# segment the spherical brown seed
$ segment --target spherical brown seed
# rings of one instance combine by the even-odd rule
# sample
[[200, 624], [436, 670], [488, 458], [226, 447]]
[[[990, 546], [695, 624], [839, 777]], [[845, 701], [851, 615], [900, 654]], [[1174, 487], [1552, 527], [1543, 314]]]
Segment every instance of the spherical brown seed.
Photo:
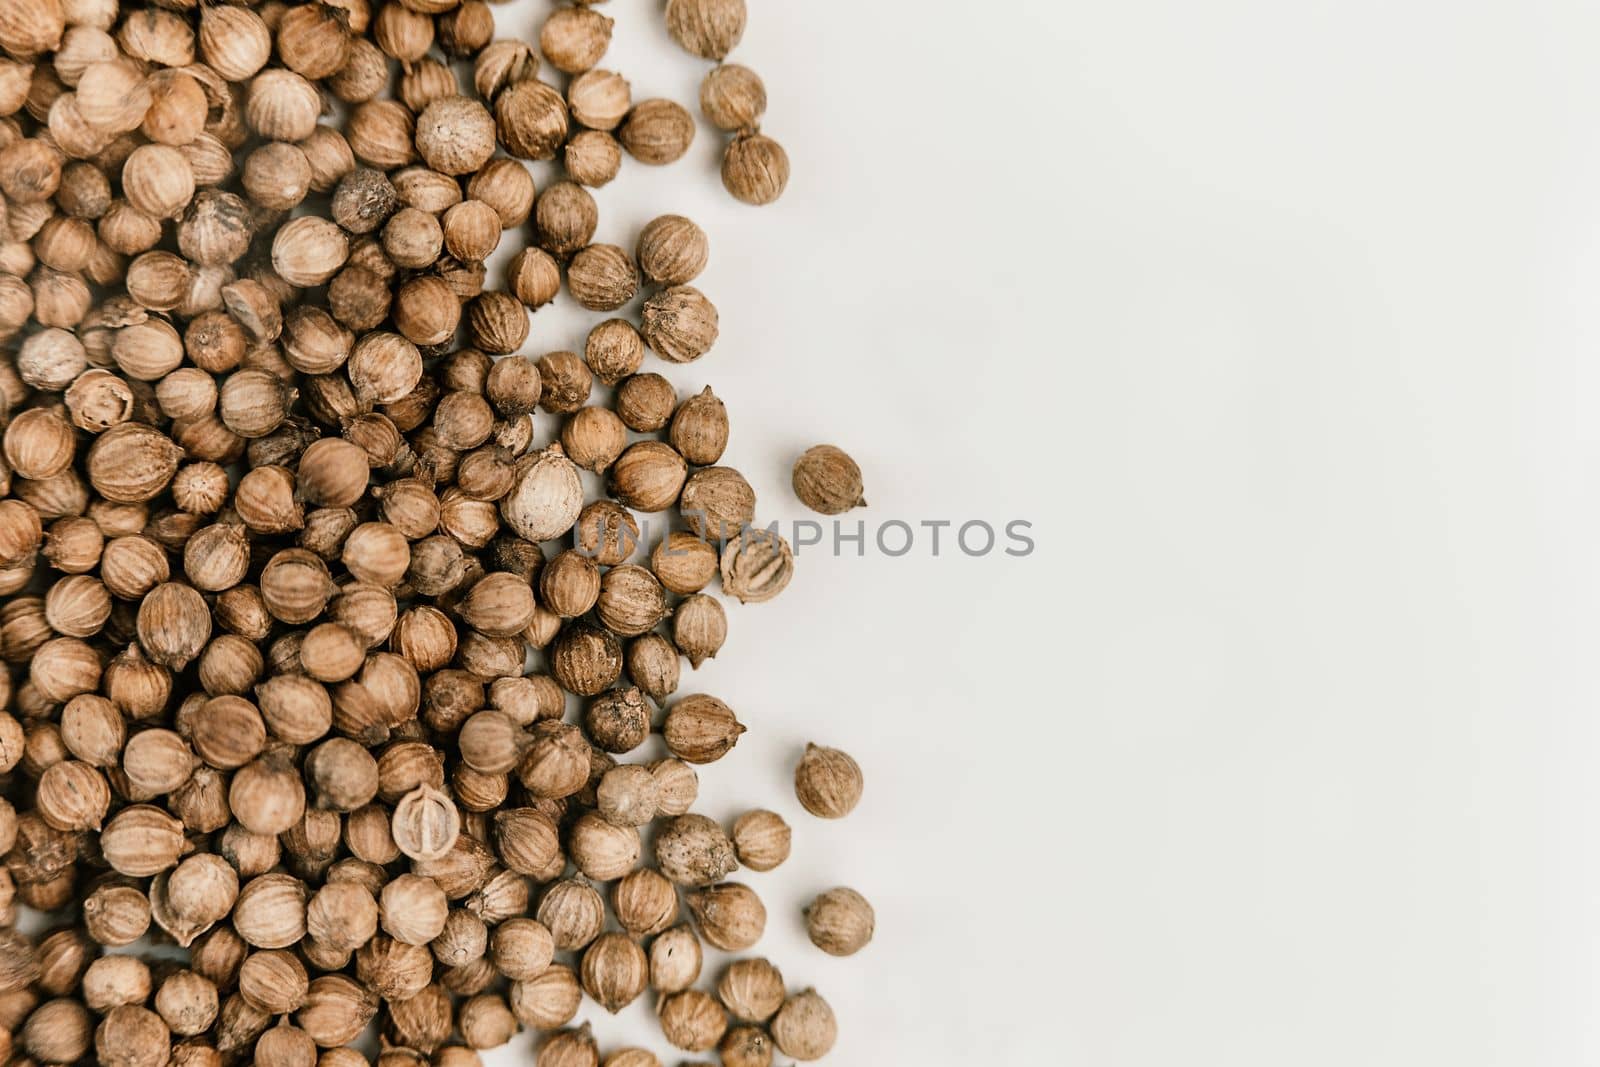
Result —
[[123, 423], [97, 436], [87, 455], [87, 471], [90, 482], [101, 495], [112, 501], [131, 503], [152, 500], [169, 484], [178, 467], [182, 451], [172, 440], [150, 426], [137, 423]]
[[386, 934], [405, 944], [425, 945], [441, 933], [448, 916], [448, 902], [443, 890], [433, 879], [414, 874], [401, 874], [385, 885], [381, 894], [382, 926]]
[[589, 745], [577, 727], [557, 722], [542, 722], [535, 725], [533, 742], [527, 748], [516, 771], [525, 788], [535, 797], [555, 799], [572, 795], [582, 789], [588, 780], [590, 758]]
[[687, 478], [687, 465], [682, 457], [668, 445], [655, 441], [641, 441], [627, 448], [612, 466], [609, 479], [610, 492], [625, 506], [644, 512], [663, 512], [676, 502]]
[[724, 186], [738, 201], [757, 206], [770, 204], [782, 197], [790, 177], [790, 162], [786, 152], [778, 142], [762, 134], [740, 134], [728, 145], [723, 158], [721, 173]]
[[558, 828], [547, 815], [532, 808], [509, 808], [496, 813], [493, 824], [493, 837], [497, 853], [504, 864], [517, 873], [534, 876], [545, 870], [560, 854], [560, 840]]
[[20, 1046], [39, 1063], [73, 1063], [81, 1059], [89, 1050], [94, 1023], [84, 1005], [79, 1000], [59, 998], [46, 1001], [33, 1010], [21, 1027], [19, 1037]]
[[584, 362], [574, 353], [565, 351], [546, 352], [537, 362], [542, 381], [541, 406], [551, 414], [569, 414], [577, 411], [587, 402], [592, 388], [592, 373]]
[[378, 996], [344, 975], [323, 975], [310, 983], [305, 1004], [295, 1016], [295, 1020], [320, 1047], [331, 1048], [345, 1045], [361, 1033], [378, 1009]]
[[727, 1015], [713, 997], [699, 990], [689, 989], [665, 997], [657, 1006], [658, 1019], [664, 1036], [672, 1046], [688, 1051], [704, 1051], [715, 1047], [727, 1030]]
[[679, 908], [676, 890], [672, 883], [658, 872], [648, 868], [641, 868], [630, 872], [619, 881], [613, 892], [613, 907], [619, 923], [630, 933], [636, 936], [649, 936], [665, 930], [677, 920]]
[[703, 955], [699, 940], [688, 925], [680, 925], [667, 930], [653, 941], [649, 950], [650, 970], [650, 983], [659, 993], [666, 994], [680, 992], [691, 987], [700, 975]]
[[429, 103], [418, 117], [416, 127], [416, 146], [424, 161], [435, 170], [443, 174], [456, 175], [475, 173], [493, 154], [495, 146], [495, 126], [493, 118], [480, 102], [461, 96], [446, 96]]
[[151, 144], [138, 147], [129, 156], [122, 168], [121, 177], [124, 194], [133, 206], [157, 219], [176, 218], [195, 196], [194, 175], [187, 158], [177, 149], [167, 145]]
[[10, 55], [22, 60], [29, 59], [38, 54], [55, 50], [60, 44], [66, 25], [62, 4], [57, 0], [33, 0], [9, 6], [0, 17], [0, 48]]
[[137, 627], [140, 644], [155, 663], [181, 670], [200, 653], [211, 633], [210, 609], [197, 591], [183, 583], [169, 582], [157, 586], [141, 601], [137, 618]]
[[769, 871], [782, 864], [789, 857], [791, 846], [791, 829], [781, 816], [773, 812], [759, 809], [742, 814], [734, 825], [732, 837], [738, 860], [744, 866], [756, 871]]
[[[38, 783], [35, 794], [35, 806], [41, 817], [55, 829], [67, 831], [98, 830], [110, 805], [111, 798], [110, 789], [103, 775], [90, 764], [73, 760], [64, 760], [46, 768]], [[110, 943], [98, 938], [103, 943]]]
[[[606, 385], [615, 385], [638, 370], [643, 358], [644, 348], [642, 340], [632, 324], [623, 319], [611, 319], [601, 323], [590, 331], [585, 345], [584, 360], [596, 378]], [[619, 413], [627, 424], [627, 416], [621, 411], [622, 399], [619, 393], [618, 405]]]
[[578, 1030], [564, 1030], [550, 1038], [540, 1047], [535, 1067], [599, 1067], [599, 1058], [596, 1045], [586, 1024]]
[[358, 105], [352, 113], [346, 125], [346, 137], [355, 156], [364, 163], [382, 170], [391, 170], [407, 166], [416, 160], [414, 115], [400, 100], [372, 99]]
[[693, 140], [695, 129], [692, 117], [682, 106], [673, 101], [657, 98], [640, 102], [630, 111], [617, 132], [618, 141], [636, 160], [651, 165], [665, 165], [676, 161], [686, 154]]
[[182, 1036], [194, 1036], [204, 1033], [216, 1018], [219, 1005], [218, 993], [215, 983], [191, 970], [178, 970], [167, 976], [157, 989], [154, 1001], [155, 1009], [173, 1033]]
[[798, 1060], [809, 1061], [823, 1058], [833, 1047], [837, 1038], [837, 1024], [831, 1008], [825, 1000], [813, 990], [809, 989], [787, 999], [771, 1024], [771, 1034], [780, 1051]]
[[830, 445], [817, 445], [805, 451], [794, 463], [792, 482], [795, 495], [808, 507], [824, 515], [840, 514], [854, 507], [865, 506], [861, 470], [853, 459], [842, 450]]
[[721, 648], [727, 636], [727, 621], [725, 612], [720, 602], [705, 594], [694, 594], [684, 599], [673, 613], [672, 638], [675, 645], [690, 661], [692, 667], [697, 669], [706, 659], [714, 657]]
[[632, 260], [624, 250], [614, 245], [596, 244], [585, 247], [574, 256], [568, 267], [568, 287], [575, 300], [586, 309], [597, 311], [611, 311], [623, 306], [637, 293], [640, 275]]
[[551, 672], [562, 687], [581, 696], [592, 696], [606, 689], [621, 675], [622, 659], [620, 642], [608, 631], [580, 624], [566, 627], [557, 637], [550, 648]]
[[598, 566], [593, 559], [572, 548], [559, 555], [544, 568], [539, 577], [539, 600], [545, 607], [563, 617], [572, 618], [583, 615], [593, 607], [600, 591], [601, 579]]
[[507, 229], [521, 225], [531, 213], [535, 197], [534, 183], [526, 167], [514, 160], [501, 158], [490, 161], [467, 182], [467, 194], [469, 198], [484, 202], [494, 209], [500, 218], [502, 228]]
[[95, 1031], [96, 1062], [112, 1067], [161, 1067], [168, 1062], [170, 1054], [170, 1035], [164, 1022], [153, 1012], [140, 1006], [120, 1005], [107, 1013]]
[[295, 944], [305, 935], [306, 886], [301, 881], [287, 874], [268, 873], [250, 880], [241, 889], [233, 911], [233, 927], [246, 942], [256, 948], [279, 949]]
[[854, 759], [841, 750], [809, 744], [795, 771], [795, 788], [797, 797], [808, 812], [821, 818], [841, 818], [850, 813], [860, 800], [863, 787], [863, 777], [861, 769]]
[[591, 812], [580, 817], [568, 833], [568, 851], [574, 864], [584, 876], [599, 881], [610, 881], [622, 877], [637, 865], [642, 848], [638, 831], [631, 827], [618, 826]]
[[302, 216], [290, 220], [278, 229], [272, 243], [271, 259], [274, 269], [288, 284], [308, 288], [325, 284], [343, 266], [349, 256], [349, 240], [336, 223], [313, 216]]
[[635, 687], [624, 689], [614, 689], [598, 696], [590, 702], [585, 714], [585, 726], [594, 743], [604, 751], [616, 753], [630, 752], [649, 737], [651, 716], [642, 691]]
[[501, 514], [512, 530], [525, 539], [535, 543], [560, 537], [568, 531], [577, 519], [583, 504], [583, 491], [576, 467], [558, 447], [551, 447], [528, 458], [522, 466], [516, 485], [500, 503]]
[[665, 215], [652, 220], [641, 232], [637, 247], [639, 265], [645, 276], [656, 283], [669, 286], [687, 284], [705, 269], [709, 254], [707, 237], [702, 229], [688, 218], [676, 215]]
[[716, 822], [702, 815], [686, 814], [675, 818], [658, 832], [655, 842], [657, 865], [660, 872], [678, 885], [701, 886], [715, 883], [737, 868], [738, 864], [732, 844]]
[[644, 951], [628, 936], [618, 933], [605, 933], [595, 940], [583, 954], [580, 973], [584, 991], [610, 1013], [615, 1014], [642, 994], [648, 982], [648, 962]]
[[587, 187], [599, 187], [607, 184], [616, 177], [620, 170], [622, 159], [622, 147], [609, 132], [598, 130], [584, 130], [571, 137], [563, 151], [563, 162], [567, 174], [572, 181]]
[[198, 42], [202, 56], [215, 71], [230, 82], [244, 82], [266, 65], [271, 56], [272, 46], [271, 32], [258, 14], [251, 9], [226, 6], [201, 8]]
[[448, 208], [443, 217], [444, 243], [447, 251], [458, 260], [477, 262], [486, 259], [497, 247], [501, 234], [500, 217], [494, 208], [480, 200], [467, 200]]
[[558, 9], [547, 18], [540, 32], [540, 50], [549, 62], [564, 73], [575, 74], [591, 69], [601, 60], [610, 42], [613, 20], [586, 7], [568, 7]]
[[[531, 622], [536, 605], [531, 587], [514, 575], [506, 573], [489, 574], [476, 582], [457, 607], [463, 620], [473, 628], [491, 636], [509, 637], [519, 633]], [[490, 770], [486, 766], [479, 770]]]
[[293, 1011], [304, 1005], [309, 985], [305, 968], [292, 953], [268, 949], [252, 953], [237, 966], [238, 997], [249, 1010], [265, 1016]]
[[496, 926], [491, 937], [490, 951], [496, 968], [510, 980], [518, 982], [534, 978], [543, 973], [551, 964], [555, 948], [550, 932], [541, 924], [532, 918], [513, 918]]
[[333, 508], [349, 507], [360, 500], [368, 485], [369, 467], [366, 453], [355, 444], [338, 438], [322, 438], [312, 443], [303, 453], [297, 472], [298, 493], [313, 504]]
[[698, 790], [698, 777], [693, 767], [679, 759], [665, 759], [650, 764], [652, 776], [656, 779], [658, 791], [657, 795], [659, 812], [662, 816], [671, 817], [681, 816], [687, 813], [697, 798]]
[[706, 541], [687, 532], [675, 531], [668, 533], [652, 552], [649, 566], [665, 589], [680, 595], [689, 595], [703, 590], [718, 573], [718, 551]]
[[567, 951], [582, 950], [599, 935], [604, 923], [604, 903], [599, 893], [585, 882], [575, 879], [565, 879], [554, 884], [545, 891], [537, 910], [537, 920], [550, 932], [556, 948]]
[[376, 934], [379, 914], [378, 906], [367, 886], [354, 882], [329, 882], [316, 891], [307, 907], [307, 933], [311, 939], [329, 946], [346, 950], [358, 949]]
[[507, 284], [514, 296], [530, 309], [536, 309], [554, 300], [560, 291], [561, 279], [559, 266], [549, 254], [538, 248], [526, 248], [516, 254], [509, 263], [507, 270]]
[[610, 71], [594, 69], [588, 70], [574, 78], [568, 86], [567, 98], [573, 117], [591, 130], [608, 131], [615, 128], [626, 115], [631, 105], [631, 92], [628, 82], [620, 75]]
[[691, 286], [683, 285], [664, 290], [646, 301], [642, 317], [641, 334], [646, 343], [662, 358], [675, 363], [691, 362], [705, 355], [715, 343], [719, 330], [719, 320], [716, 308], [700, 291]]
[[871, 941], [875, 926], [875, 913], [869, 902], [860, 894], [852, 889], [841, 887], [820, 893], [805, 910], [808, 934], [813, 944], [828, 954], [836, 956], [849, 956], [859, 951]]
[[744, 32], [747, 18], [745, 0], [668, 0], [665, 15], [668, 31], [676, 42], [687, 51], [701, 58], [720, 61], [739, 43]]
[[771, 1039], [761, 1027], [741, 1026], [729, 1030], [718, 1046], [724, 1067], [770, 1067], [774, 1053], [774, 1047]]
[[717, 985], [718, 997], [734, 1018], [751, 1023], [764, 1023], [777, 1013], [783, 1004], [786, 994], [784, 979], [778, 968], [764, 958], [748, 958], [734, 961], [724, 972]]
[[496, 96], [494, 103], [495, 117], [500, 140], [509, 154], [515, 158], [537, 160], [552, 158], [564, 142], [568, 131], [568, 116], [565, 102], [557, 91], [534, 78], [517, 82]]
[[646, 633], [669, 614], [664, 587], [648, 569], [640, 566], [612, 566], [604, 575], [596, 605], [598, 617], [609, 630], [623, 637], [634, 637]]
[[766, 90], [760, 77], [751, 69], [737, 64], [723, 64], [710, 70], [702, 81], [699, 95], [702, 112], [712, 124], [722, 130], [731, 132], [752, 129], [758, 126], [766, 110], [767, 102]]
[[746, 885], [730, 882], [711, 886], [690, 894], [687, 902], [703, 938], [715, 947], [732, 952], [747, 950], [759, 941], [765, 927], [766, 910], [758, 895]]
[[593, 197], [586, 189], [572, 182], [559, 182], [549, 187], [537, 197], [534, 213], [536, 236], [539, 245], [554, 256], [567, 257], [590, 244], [598, 224], [598, 207]]
[[675, 412], [669, 432], [669, 442], [691, 465], [708, 466], [715, 464], [722, 456], [728, 440], [728, 422], [725, 404], [708, 388], [684, 401]]

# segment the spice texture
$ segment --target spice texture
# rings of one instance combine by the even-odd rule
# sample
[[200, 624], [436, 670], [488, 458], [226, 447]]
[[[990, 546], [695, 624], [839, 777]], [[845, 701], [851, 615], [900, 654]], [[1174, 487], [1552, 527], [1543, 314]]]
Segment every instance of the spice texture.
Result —
[[[469, 1067], [519, 1039], [541, 1067], [660, 1064], [668, 1047], [736, 1066], [820, 1058], [836, 1041], [830, 1004], [759, 955], [772, 915], [752, 875], [784, 865], [801, 828], [761, 805], [789, 803], [781, 775], [726, 826], [698, 811], [701, 780], [762, 725], [762, 711], [699, 690], [694, 672], [735, 650], [740, 605], [773, 601], [796, 576], [795, 552], [771, 523], [788, 501], [762, 501], [736, 464], [787, 460], [739, 454], [737, 404], [679, 376], [689, 363], [715, 368], [724, 313], [704, 279], [716, 235], [672, 207], [673, 182], [712, 180], [686, 164], [698, 136], [718, 136], [717, 168], [733, 202], [773, 204], [789, 185], [789, 157], [763, 129], [767, 88], [737, 55], [751, 15], [743, 0], [669, 0], [656, 12], [685, 69], [701, 68], [698, 101], [653, 96], [607, 65], [614, 36], [629, 31], [601, 0], [551, 4], [532, 33], [503, 31], [485, 0], [204, 4], [13, 0], [0, 14], [0, 1056], [16, 1063], [206, 1067], [234, 1063]], [[863, 770], [843, 751], [810, 746], [794, 774], [795, 809], [839, 819], [863, 797]], [[875, 929], [867, 898], [841, 887], [784, 919], [832, 956], [862, 951]], [[795, 497], [826, 515], [863, 504], [861, 470], [839, 449], [819, 445], [793, 467]], [[607, 214], [604, 187], [625, 169], [656, 170], [662, 210], [629, 227]], [[588, 1022], [644, 1001], [659, 1024], [661, 1050], [605, 1047]], [[550, 304], [586, 318], [576, 336], [551, 326]]]

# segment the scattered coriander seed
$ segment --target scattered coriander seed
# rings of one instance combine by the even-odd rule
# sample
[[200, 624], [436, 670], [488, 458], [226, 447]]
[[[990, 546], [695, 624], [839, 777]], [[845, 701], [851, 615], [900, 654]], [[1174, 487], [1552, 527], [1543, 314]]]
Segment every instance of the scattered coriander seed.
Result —
[[658, 1022], [667, 1041], [675, 1047], [688, 1051], [705, 1051], [715, 1047], [722, 1038], [727, 1028], [726, 1014], [713, 997], [699, 990], [687, 989], [664, 997], [657, 1007]]
[[[769, 870], [787, 856], [790, 830], [776, 814], [752, 811], [726, 832], [698, 813], [696, 765], [725, 757], [745, 728], [721, 700], [699, 693], [658, 708], [724, 643], [728, 618], [710, 583], [745, 601], [769, 600], [793, 574], [788, 544], [755, 528], [755, 493], [724, 460], [729, 416], [709, 387], [682, 401], [666, 376], [642, 371], [647, 348], [671, 364], [700, 359], [718, 339], [718, 310], [691, 284], [708, 265], [708, 235], [681, 214], [655, 217], [630, 249], [602, 242], [593, 188], [617, 177], [625, 154], [652, 166], [680, 160], [694, 142], [694, 120], [677, 102], [635, 99], [624, 75], [601, 69], [613, 23], [591, 0], [557, 8], [542, 25], [538, 49], [568, 85], [547, 85], [531, 45], [497, 35], [486, 0], [205, 6], [187, 20], [177, 4], [120, 10], [114, 0], [22, 0], [0, 16], [0, 223], [0, 335], [14, 350], [0, 371], [0, 646], [23, 680], [0, 673], [0, 771], [17, 771], [0, 802], [0, 846], [13, 861], [0, 889], [0, 1042], [27, 1062], [191, 1067], [237, 1059], [348, 1067], [367, 1061], [347, 1045], [383, 1012], [381, 1064], [473, 1067], [523, 1025], [554, 1032], [537, 1053], [543, 1067], [600, 1067], [589, 1028], [571, 1029], [585, 994], [616, 1012], [653, 987], [668, 1040], [739, 1067], [769, 1067], [775, 1046], [799, 1059], [833, 1042], [831, 1011], [783, 993], [781, 976], [731, 967], [718, 991], [740, 1025], [700, 991], [701, 937], [680, 919], [680, 884], [699, 932], [715, 947], [740, 950], [761, 936], [766, 910], [748, 887], [722, 881], [740, 865]], [[728, 133], [722, 179], [739, 199], [765, 204], [783, 192], [789, 160], [759, 129], [767, 94], [749, 68], [720, 63], [744, 34], [744, 0], [670, 0], [666, 28], [687, 51], [719, 63], [701, 82], [701, 110]], [[578, 352], [523, 356], [534, 313], [566, 293], [583, 309], [613, 313], [632, 301], [651, 284], [638, 321], [598, 321]], [[830, 951], [860, 948], [872, 925], [866, 902], [835, 889], [808, 911], [814, 941]], [[836, 760], [808, 757], [795, 779], [803, 801], [842, 815], [859, 792]], [[115, 953], [155, 927], [187, 954], [186, 966]], [[13, 931], [18, 906], [61, 912], [77, 902], [73, 923], [36, 936]], [[797, 494], [860, 501], [832, 467], [802, 485]], [[502, 240], [531, 222], [533, 247], [510, 249], [503, 279], [485, 273]], [[648, 525], [634, 511], [684, 519], [637, 564]], [[523, 160], [559, 160], [566, 174], [539, 191]], [[557, 443], [533, 450], [537, 410], [561, 417]], [[653, 1053], [625, 1048], [605, 1058], [610, 1067], [661, 1067]], [[628, 764], [658, 727], [671, 758]], [[544, 649], [547, 673], [525, 674], [527, 648]], [[456, 81], [455, 62], [471, 61], [471, 88]]]
[[719, 825], [707, 817], [696, 814], [683, 814], [674, 819], [658, 832], [655, 842], [657, 866], [663, 875], [679, 885], [700, 886], [715, 883], [738, 867], [733, 846]]
[[795, 771], [795, 792], [802, 806], [810, 813], [822, 818], [837, 819], [848, 815], [859, 802], [863, 787], [862, 771], [854, 759], [841, 750], [809, 744]]
[[745, 0], [668, 0], [665, 13], [667, 28], [674, 40], [687, 51], [704, 59], [721, 60], [738, 44], [744, 33], [747, 17]]
[[682, 106], [670, 100], [655, 98], [637, 102], [617, 130], [617, 138], [624, 149], [638, 161], [651, 165], [663, 165], [675, 162], [686, 154], [693, 140], [695, 131], [693, 119]]
[[756, 871], [769, 871], [781, 865], [790, 855], [792, 830], [778, 813], [759, 809], [742, 814], [734, 824], [732, 836], [737, 858], [742, 865]]
[[702, 113], [719, 129], [731, 132], [749, 130], [758, 126], [766, 110], [767, 98], [763, 82], [753, 70], [737, 64], [722, 64], [709, 71], [702, 81], [699, 96]]
[[797, 1060], [808, 1061], [819, 1059], [832, 1050], [837, 1038], [837, 1024], [831, 1006], [813, 990], [809, 989], [787, 999], [771, 1023], [771, 1034], [780, 1052]]
[[753, 1023], [765, 1023], [777, 1013], [786, 999], [786, 990], [783, 977], [778, 968], [764, 958], [747, 958], [733, 961], [724, 972], [717, 985], [717, 995], [730, 1014], [736, 1019]]
[[725, 951], [736, 952], [748, 949], [758, 942], [765, 928], [766, 910], [758, 895], [749, 887], [739, 883], [728, 882], [710, 886], [689, 894], [687, 902], [702, 937], [713, 946]]
[[687, 285], [679, 285], [664, 290], [646, 301], [642, 317], [641, 335], [650, 348], [665, 360], [675, 363], [691, 362], [704, 356], [715, 343], [720, 328], [717, 309], [699, 290]]
[[840, 514], [854, 507], [865, 506], [861, 471], [853, 459], [840, 449], [830, 445], [818, 445], [806, 450], [795, 462], [792, 479], [794, 492], [807, 507], [824, 515]]
[[724, 186], [738, 201], [757, 206], [771, 204], [780, 198], [786, 189], [790, 178], [790, 163], [787, 153], [777, 141], [760, 133], [740, 133], [728, 146], [724, 154], [721, 171]]
[[840, 887], [820, 893], [804, 911], [808, 934], [813, 944], [828, 954], [836, 956], [849, 956], [859, 951], [871, 941], [875, 925], [875, 915], [872, 906], [862, 895], [851, 889]]

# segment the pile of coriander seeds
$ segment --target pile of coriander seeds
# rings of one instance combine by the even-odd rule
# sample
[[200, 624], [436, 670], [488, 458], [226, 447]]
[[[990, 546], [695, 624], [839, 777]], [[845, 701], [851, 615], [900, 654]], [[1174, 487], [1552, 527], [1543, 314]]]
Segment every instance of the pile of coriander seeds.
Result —
[[[737, 870], [769, 871], [788, 858], [791, 829], [775, 812], [753, 809], [727, 827], [695, 812], [699, 767], [727, 756], [747, 726], [710, 694], [677, 695], [682, 671], [718, 654], [729, 627], [723, 597], [757, 604], [781, 593], [795, 570], [788, 544], [757, 524], [754, 490], [724, 458], [729, 415], [711, 389], [681, 396], [666, 373], [715, 346], [719, 312], [693, 284], [709, 260], [709, 238], [691, 219], [665, 214], [643, 228], [633, 249], [598, 243], [596, 195], [626, 161], [662, 165], [683, 157], [696, 130], [692, 114], [668, 99], [634, 100], [623, 76], [601, 69], [613, 22], [590, 2], [554, 10], [535, 43], [497, 37], [493, 9], [479, 0], [123, 4], [113, 0], [8, 0], [0, 6], [0, 866], [0, 1063], [466, 1067], [530, 1029], [539, 1067], [660, 1067], [653, 1050], [600, 1048], [582, 1016], [649, 998], [667, 1046], [733, 1067], [822, 1058], [837, 1037], [831, 1006], [757, 953], [767, 909]], [[772, 203], [788, 184], [788, 157], [759, 130], [766, 94], [753, 71], [720, 63], [706, 74], [700, 105], [725, 132], [722, 182], [742, 202]], [[846, 816], [862, 796], [862, 770], [844, 751], [812, 744], [798, 759], [793, 786], [801, 807], [820, 819]], [[669, 33], [693, 55], [720, 62], [743, 36], [744, 0], [666, 0]], [[819, 895], [803, 918], [818, 950], [849, 956], [872, 939], [874, 912], [861, 894], [841, 887]], [[828, 515], [863, 503], [860, 469], [839, 449], [819, 445], [794, 467], [796, 496]], [[581, 351], [537, 351], [532, 312], [561, 297], [597, 314]], [[536, 189], [527, 160], [558, 161], [566, 178]], [[536, 440], [535, 411], [560, 420], [553, 440]], [[501, 247], [516, 249], [501, 277], [484, 264]], [[583, 471], [602, 476], [605, 495], [586, 494]], [[714, 974], [703, 947], [735, 955]]]

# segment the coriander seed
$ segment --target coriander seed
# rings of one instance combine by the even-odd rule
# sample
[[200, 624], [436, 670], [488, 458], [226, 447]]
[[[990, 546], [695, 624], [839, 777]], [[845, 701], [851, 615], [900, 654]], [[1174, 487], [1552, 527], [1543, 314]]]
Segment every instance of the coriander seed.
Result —
[[658, 98], [641, 101], [633, 107], [618, 129], [617, 140], [638, 161], [651, 165], [666, 165], [681, 159], [687, 152], [693, 140], [695, 131], [693, 119], [682, 106], [672, 101]]
[[865, 504], [861, 471], [853, 459], [839, 448], [829, 445], [817, 445], [805, 451], [794, 463], [792, 481], [795, 494], [808, 507], [822, 514], [835, 515]]
[[823, 1058], [833, 1047], [837, 1038], [837, 1024], [830, 1005], [813, 990], [809, 989], [787, 999], [771, 1023], [771, 1034], [780, 1051], [798, 1060], [809, 1061]]
[[790, 163], [786, 152], [776, 140], [758, 133], [739, 134], [726, 148], [721, 168], [722, 180], [728, 191], [741, 202], [757, 206], [771, 204], [781, 197], [787, 186], [790, 175]]
[[859, 802], [863, 787], [862, 771], [854, 759], [841, 750], [808, 744], [805, 753], [795, 770], [795, 789], [797, 797], [808, 812], [819, 817], [837, 819], [849, 814]]
[[732, 838], [738, 860], [744, 866], [756, 871], [765, 872], [776, 868], [789, 857], [791, 846], [791, 829], [779, 814], [765, 810], [754, 810], [741, 815], [734, 824]]

